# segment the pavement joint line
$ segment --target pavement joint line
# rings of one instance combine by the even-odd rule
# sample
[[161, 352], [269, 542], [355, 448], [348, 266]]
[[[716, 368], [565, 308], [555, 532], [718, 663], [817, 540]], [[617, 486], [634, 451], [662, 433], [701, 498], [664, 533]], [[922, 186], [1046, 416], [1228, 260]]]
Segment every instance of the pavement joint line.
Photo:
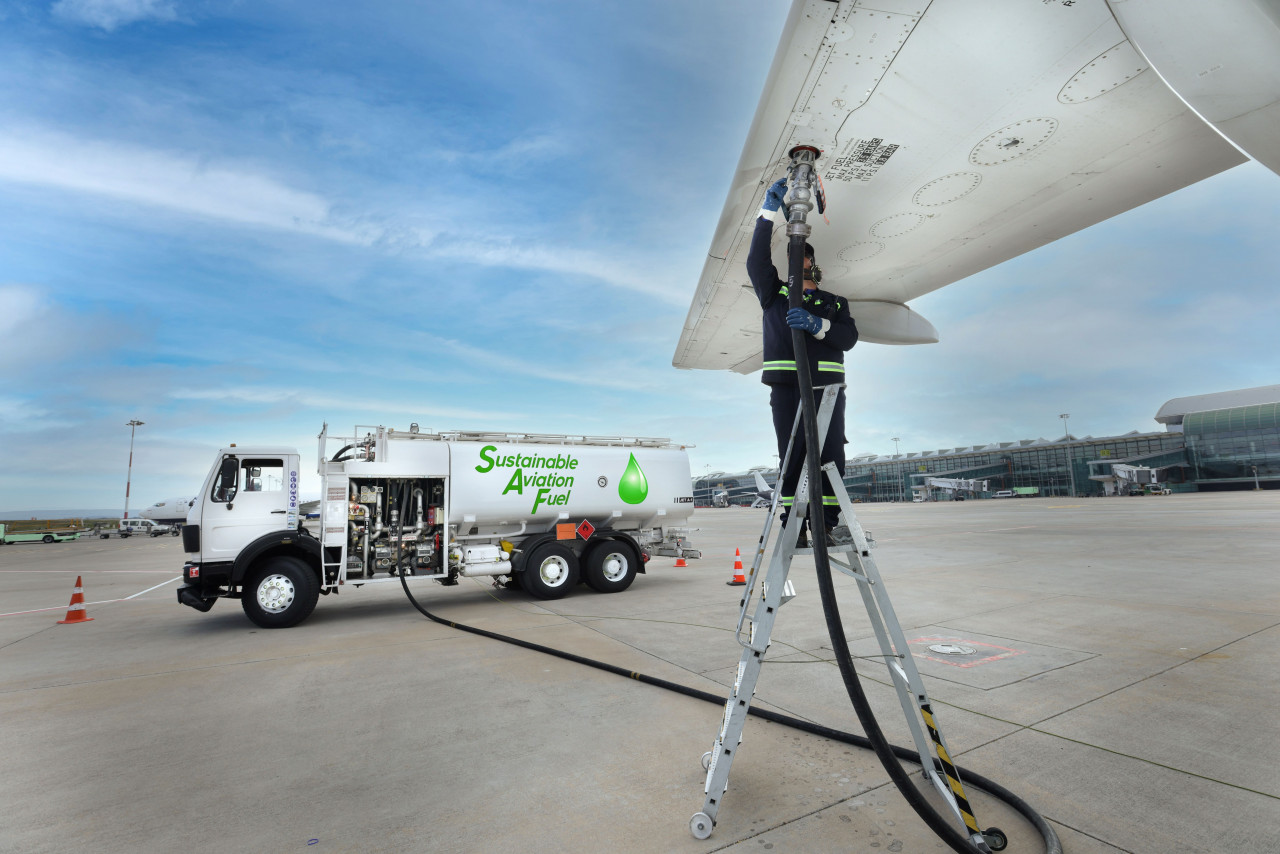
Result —
[[[1154, 603], [1171, 608], [1176, 608], [1183, 611], [1201, 611], [1231, 615], [1257, 616], [1273, 619], [1280, 617], [1278, 613], [1265, 611], [1260, 612], [1245, 610], [1221, 608], [1203, 605], [1182, 605], [1174, 603]], [[1061, 598], [1077, 598], [1086, 602], [1129, 603], [1123, 596], [1135, 596], [1139, 594], [1120, 594], [1105, 596], [1087, 596], [1076, 593], [1059, 592], [1047, 594], [1048, 598], [1041, 603]], [[973, 616], [982, 616], [1013, 608], [1025, 608], [1029, 603], [1013, 603], [988, 611], [981, 611], [970, 614], [947, 618], [952, 621]], [[999, 637], [1009, 641], [1030, 642], [1020, 638], [1013, 638], [983, 632], [992, 637]], [[1011, 588], [982, 585], [982, 589], [1009, 590], [1023, 590], [1023, 588]], [[1151, 599], [1134, 599], [1137, 603], [1153, 604]], [[1054, 647], [1071, 651], [1070, 647]], [[1084, 652], [1089, 650], [1072, 650]], [[1038, 645], [1051, 646], [1047, 644]]]
[[1143, 757], [1044, 730], [1032, 724], [1024, 729], [1057, 739], [1088, 747], [1117, 756], [1168, 770], [1173, 772], [1264, 797], [1273, 800], [1280, 801], [1280, 795], [1262, 791], [1245, 786], [1173, 766]]
[[1187, 665], [1236, 643], [1280, 626], [1280, 621], [1240, 636], [1189, 659], [1177, 662], [1163, 669], [1139, 678], [1132, 682], [1058, 712], [1035, 723], [1039, 725], [1055, 718], [1103, 699], [1118, 692], [1135, 686], [1145, 681], [1165, 674], [1175, 669]]
[[0, 646], [0, 652], [8, 647], [19, 643], [51, 629], [57, 624], [54, 623], [37, 630], [28, 635], [16, 639]]
[[[51, 607], [41, 608], [24, 611], [4, 613], [0, 613], [0, 617], [14, 616], [46, 612], [55, 611], [66, 610], [68, 606], [55, 606]], [[103, 600], [83, 603], [86, 607], [90, 606], [105, 605], [125, 601], [122, 597], [121, 599]]]
[[[0, 696], [35, 691], [75, 687], [158, 677], [241, 666], [337, 655], [370, 650], [384, 650], [392, 647], [466, 640], [451, 633], [437, 637], [378, 644], [362, 647], [344, 647], [340, 649], [318, 651], [265, 658], [260, 658], [152, 672], [132, 674], [71, 682], [6, 689], [0, 688]], [[47, 630], [52, 627], [47, 627], [36, 634]]]
[[[1111, 754], [1225, 786], [1280, 801], [1280, 794], [1272, 794], [1227, 781], [1211, 777], [1103, 746], [1080, 740], [1039, 728], [1039, 725], [1069, 711], [1080, 708], [1094, 701], [1088, 701], [1030, 724], [1024, 724], [934, 697], [930, 695], [931, 702], [937, 706], [943, 706], [1015, 727], [1013, 731], [996, 737], [954, 754], [958, 757], [971, 753], [976, 750], [1026, 731], [1034, 732], [1042, 735], [1096, 749]], [[892, 683], [880, 680], [860, 672], [858, 677], [881, 686], [892, 688]], [[1116, 689], [1116, 691], [1123, 690], [1174, 668], [1172, 667]], [[1203, 654], [1207, 655], [1217, 650], [1211, 650]]]
[[[181, 580], [182, 576], [177, 576], [167, 581], [126, 597], [109, 600], [102, 600], [84, 603], [86, 607], [90, 606], [105, 605], [132, 600], [165, 585]], [[0, 617], [5, 617], [63, 610], [67, 606], [56, 606], [16, 612], [0, 613]], [[149, 601], [159, 601], [157, 600], [145, 600]]]
[[1137, 854], [1130, 849], [1123, 848], [1094, 834], [1089, 833], [1073, 826], [1065, 822], [1042, 814], [1043, 818], [1071, 831], [1105, 845], [1123, 854]]

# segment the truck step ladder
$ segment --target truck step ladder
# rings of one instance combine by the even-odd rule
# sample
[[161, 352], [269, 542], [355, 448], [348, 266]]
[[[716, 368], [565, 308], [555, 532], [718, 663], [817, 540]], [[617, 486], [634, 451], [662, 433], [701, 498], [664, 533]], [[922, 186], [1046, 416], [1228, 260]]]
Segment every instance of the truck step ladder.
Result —
[[[781, 480], [794, 449], [801, 416], [798, 411], [790, 445], [781, 464], [772, 507], [765, 523], [741, 601], [735, 636], [743, 649], [735, 680], [727, 700], [722, 723], [711, 750], [701, 757], [706, 774], [704, 808], [693, 815], [689, 825], [694, 838], [705, 839], [711, 835], [728, 782], [731, 765], [742, 741], [742, 735], [779, 608], [797, 595], [788, 574], [795, 555], [811, 555], [814, 550], [796, 548], [808, 508], [808, 468], [803, 467], [790, 514], [775, 544], [766, 574], [756, 596], [760, 570], [781, 492]], [[843, 474], [831, 462], [822, 467], [837, 499], [843, 523], [851, 534], [852, 543], [828, 546], [830, 565], [856, 580], [919, 756], [924, 760], [923, 774], [930, 780], [978, 850], [989, 850], [968, 802], [924, 686], [870, 550], [874, 543], [858, 522], [843, 482]], [[818, 410], [818, 435], [825, 438], [841, 385], [825, 386]], [[819, 507], [814, 520], [821, 519]], [[937, 763], [927, 759], [936, 754]]]

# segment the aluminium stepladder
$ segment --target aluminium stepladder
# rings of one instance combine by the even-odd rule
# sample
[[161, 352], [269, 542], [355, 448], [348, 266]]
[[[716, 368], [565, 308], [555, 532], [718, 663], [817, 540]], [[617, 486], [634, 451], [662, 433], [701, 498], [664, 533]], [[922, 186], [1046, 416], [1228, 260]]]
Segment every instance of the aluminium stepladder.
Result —
[[[691, 833], [700, 840], [710, 837], [727, 786], [732, 760], [737, 752], [779, 608], [797, 595], [788, 574], [794, 556], [812, 554], [812, 549], [796, 549], [809, 505], [808, 466], [803, 465], [792, 508], [778, 538], [757, 598], [757, 582], [781, 493], [781, 477], [794, 451], [801, 414], [797, 412], [790, 444], [780, 466], [774, 497], [741, 600], [735, 635], [743, 649], [734, 684], [727, 700], [722, 724], [711, 751], [704, 754], [701, 761], [706, 772], [704, 808], [690, 819]], [[831, 462], [821, 468], [831, 486], [853, 543], [827, 547], [831, 566], [855, 579], [921, 760], [925, 777], [931, 781], [978, 850], [989, 850], [983, 835], [979, 829], [934, 714], [924, 686], [869, 548], [874, 544], [858, 522], [840, 473]], [[819, 444], [823, 445], [841, 385], [825, 386], [817, 412]], [[938, 764], [928, 759], [936, 754]], [[847, 556], [846, 563], [835, 555]], [[748, 616], [754, 600], [754, 614]]]

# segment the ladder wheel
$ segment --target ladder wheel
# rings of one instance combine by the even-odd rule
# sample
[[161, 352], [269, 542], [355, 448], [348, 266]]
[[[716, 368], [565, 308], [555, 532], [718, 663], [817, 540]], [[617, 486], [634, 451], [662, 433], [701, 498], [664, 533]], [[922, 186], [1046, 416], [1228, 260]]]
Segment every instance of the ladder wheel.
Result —
[[712, 756], [712, 752], [708, 751], [701, 756], [701, 764], [704, 771], [709, 770]]
[[709, 838], [711, 834], [714, 824], [708, 815], [701, 812], [694, 814], [690, 822], [690, 828], [693, 836], [700, 840]]
[[982, 834], [988, 846], [994, 851], [1001, 851], [1005, 849], [1008, 843], [1007, 836], [999, 828], [993, 827], [985, 829]]

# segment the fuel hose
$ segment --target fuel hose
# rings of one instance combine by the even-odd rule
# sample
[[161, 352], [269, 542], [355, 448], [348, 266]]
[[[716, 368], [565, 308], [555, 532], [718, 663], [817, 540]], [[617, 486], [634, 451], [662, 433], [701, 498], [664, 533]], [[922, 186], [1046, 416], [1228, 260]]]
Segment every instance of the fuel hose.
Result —
[[[724, 704], [723, 696], [619, 667], [608, 663], [446, 619], [431, 612], [418, 601], [410, 589], [405, 575], [401, 573], [400, 578], [405, 594], [415, 609], [432, 621], [455, 629], [584, 665], [720, 706]], [[1061, 845], [1054, 830], [1031, 805], [998, 783], [974, 772], [958, 768], [971, 783], [1005, 803], [1027, 819], [1041, 835], [1044, 841], [1046, 854], [1062, 854]], [[750, 707], [749, 714], [758, 718], [832, 740], [865, 749], [874, 747], [873, 742], [868, 738], [765, 709]], [[923, 766], [924, 759], [914, 750], [896, 745], [887, 745], [893, 756]], [[905, 784], [916, 792], [915, 786], [906, 779]], [[901, 767], [895, 760], [894, 764], [901, 773]]]

